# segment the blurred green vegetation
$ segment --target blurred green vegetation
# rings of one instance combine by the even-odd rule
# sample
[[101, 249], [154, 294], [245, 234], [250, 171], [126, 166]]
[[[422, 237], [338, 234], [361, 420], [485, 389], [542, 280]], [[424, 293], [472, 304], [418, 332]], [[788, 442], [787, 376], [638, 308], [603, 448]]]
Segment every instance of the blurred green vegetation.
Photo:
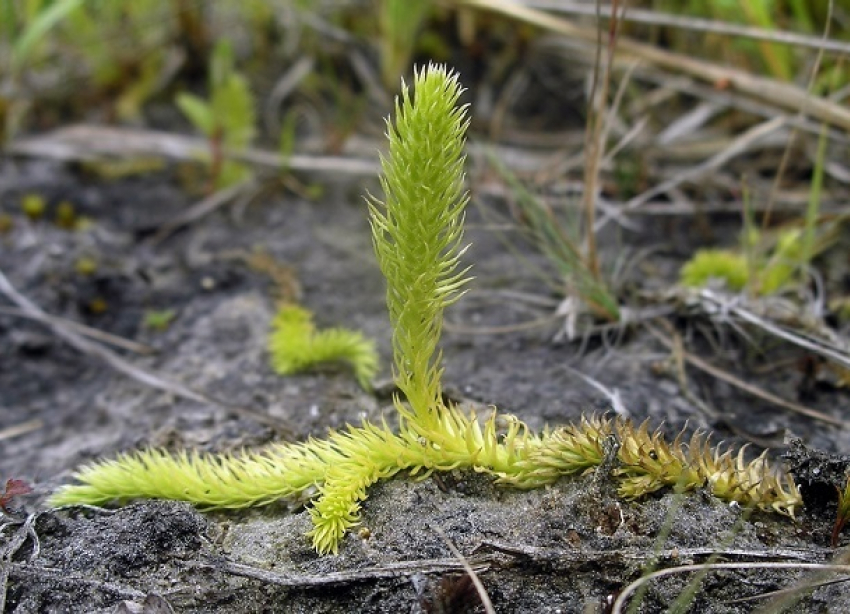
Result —
[[[29, 125], [25, 115], [35, 106], [41, 110], [36, 124], [52, 123], [99, 108], [108, 120], [140, 122], [145, 104], [159, 96], [169, 101], [174, 91], [202, 83], [217, 41], [225, 37], [232, 41], [238, 70], [246, 75], [257, 94], [269, 90], [275, 78], [299, 57], [308, 56], [316, 60], [314, 73], [300, 85], [331, 105], [345, 99], [350, 110], [336, 117], [342, 123], [360, 116], [353, 97], [366, 104], [368, 84], [349, 85], [352, 60], [360, 51], [377, 58], [379, 82], [387, 93], [393, 92], [402, 76], [409, 76], [413, 60], [434, 59], [460, 65], [490, 60], [505, 63], [505, 50], [487, 48], [489, 31], [505, 25], [486, 13], [453, 8], [454, 1], [408, 0], [351, 0], [347, 2], [312, 2], [305, 0], [135, 0], [131, 3], [111, 0], [0, 0], [0, 66], [4, 75], [0, 96], [0, 122], [6, 139]], [[669, 26], [626, 23], [624, 32], [684, 53], [743, 68], [783, 80], [801, 80], [815, 53], [788, 45], [714, 33], [699, 33]], [[720, 0], [713, 2], [645, 0], [634, 7], [773, 30], [784, 30], [820, 36], [827, 16], [828, 3], [799, 0]], [[827, 56], [813, 90], [822, 92], [830, 83], [847, 84], [847, 67]], [[847, 20], [833, 19], [831, 38], [848, 39]], [[519, 43], [506, 51], [517, 61], [525, 46]], [[522, 40], [530, 36], [525, 23], [514, 22]], [[346, 135], [352, 128], [341, 126]]]
[[[409, 77], [413, 63], [434, 59], [459, 67], [469, 88], [522, 66], [535, 38], [546, 34], [519, 19], [502, 18], [464, 6], [461, 0], [351, 0], [347, 1], [267, 0], [0, 0], [0, 143], [18, 134], [82, 120], [139, 124], [188, 132], [186, 120], [210, 142], [210, 187], [217, 189], [249, 178], [251, 170], [221, 152], [240, 152], [257, 142], [279, 152], [283, 162], [297, 151], [299, 131], [306, 125], [321, 137], [325, 151], [337, 153], [353, 133], [383, 130], [379, 120], [369, 125], [363, 118], [385, 116], [401, 78]], [[750, 71], [753, 75], [801, 84], [808, 82], [818, 50], [717, 32], [702, 32], [670, 25], [624, 22], [618, 34], [648, 41], [682, 54]], [[599, 318], [618, 320], [620, 298], [596, 272], [596, 264], [580, 247], [589, 225], [557, 219], [506, 167], [498, 170], [521, 208], [531, 237]], [[713, 1], [640, 0], [629, 8], [820, 37], [829, 14], [829, 3], [792, 0]], [[791, 250], [771, 243], [760, 250], [758, 292], [769, 292], [796, 280], [818, 251], [819, 207], [826, 141], [821, 141], [809, 181], [810, 196]], [[629, 198], [653, 181], [639, 151], [624, 149], [613, 161], [613, 184], [619, 198]], [[841, 56], [825, 54], [809, 88], [814, 95], [837, 91], [850, 81]], [[850, 40], [847, 2], [836, 2], [829, 38]], [[639, 100], [647, 90], [636, 80], [625, 87], [624, 105]], [[732, 259], [728, 254], [714, 261], [722, 269], [729, 269]], [[736, 119], [719, 127], [738, 131], [742, 124]], [[746, 282], [726, 276], [734, 287], [753, 283], [749, 275]], [[704, 255], [696, 267], [706, 271]], [[302, 59], [307, 69], [295, 74]], [[489, 83], [497, 91], [504, 83]]]
[[244, 181], [252, 175], [250, 167], [242, 163], [223, 159], [222, 147], [237, 152], [246, 149], [251, 143], [256, 133], [256, 104], [246, 77], [235, 69], [232, 45], [225, 39], [221, 39], [213, 51], [209, 73], [209, 101], [185, 92], [178, 94], [175, 102], [196, 128], [206, 136], [210, 144], [210, 155], [207, 161], [210, 165], [213, 187], [219, 189]]
[[[755, 27], [770, 31], [784, 30], [817, 36], [822, 35], [829, 11], [829, 2], [813, 2], [808, 0], [717, 0], [706, 2], [695, 0], [650, 0], [637, 5], [673, 14]], [[810, 63], [812, 54], [801, 53], [791, 45], [712, 33], [698, 34], [673, 28], [657, 28], [655, 33], [658, 41], [666, 41], [674, 49], [746, 69], [758, 74], [765, 74], [784, 81], [792, 81], [802, 76]], [[848, 83], [847, 68], [828, 58], [815, 91], [822, 91], [830, 81], [832, 71], [840, 71], [840, 83]], [[844, 19], [832, 19], [830, 37], [848, 41], [848, 22]], [[846, 13], [847, 3], [836, 2], [838, 8]]]

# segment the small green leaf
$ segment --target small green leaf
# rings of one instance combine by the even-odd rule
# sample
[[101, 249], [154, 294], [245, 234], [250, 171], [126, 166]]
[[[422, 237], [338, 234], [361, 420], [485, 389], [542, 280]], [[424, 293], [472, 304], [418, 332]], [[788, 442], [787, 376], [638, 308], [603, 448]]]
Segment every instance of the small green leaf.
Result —
[[211, 137], [215, 131], [215, 118], [212, 108], [203, 100], [196, 96], [186, 93], [181, 93], [177, 95], [176, 104], [181, 111], [198, 130], [208, 137]]
[[210, 64], [210, 85], [212, 90], [215, 90], [226, 82], [234, 72], [235, 61], [233, 49], [230, 41], [226, 39], [221, 39], [216, 45], [213, 51]]
[[226, 145], [234, 149], [243, 149], [249, 145], [254, 137], [256, 120], [254, 106], [254, 101], [247, 80], [240, 74], [231, 74], [213, 90], [211, 102], [211, 112], [222, 132], [223, 140]]

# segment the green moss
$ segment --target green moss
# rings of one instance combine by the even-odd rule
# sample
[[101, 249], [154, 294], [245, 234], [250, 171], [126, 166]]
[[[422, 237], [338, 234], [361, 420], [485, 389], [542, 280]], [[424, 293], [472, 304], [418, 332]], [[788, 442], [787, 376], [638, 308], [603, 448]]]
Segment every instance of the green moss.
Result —
[[723, 281], [729, 290], [740, 291], [745, 287], [749, 279], [747, 262], [744, 256], [728, 250], [712, 249], [700, 249], [682, 268], [680, 274], [681, 284], [687, 287], [703, 287], [712, 279]]

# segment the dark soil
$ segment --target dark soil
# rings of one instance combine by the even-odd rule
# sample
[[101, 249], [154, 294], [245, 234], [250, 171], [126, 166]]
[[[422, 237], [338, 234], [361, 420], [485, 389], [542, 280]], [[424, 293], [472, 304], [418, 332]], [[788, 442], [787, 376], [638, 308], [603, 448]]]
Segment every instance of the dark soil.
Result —
[[[13, 502], [22, 517], [34, 512], [31, 525], [5, 524], [0, 577], [5, 583], [7, 613], [165, 611], [141, 604], [149, 594], [160, 594], [175, 612], [478, 612], [459, 564], [436, 529], [441, 529], [477, 569], [498, 613], [599, 612], [607, 599], [650, 568], [706, 561], [714, 551], [725, 552], [718, 560], [827, 561], [835, 510], [834, 493], [825, 488], [796, 521], [742, 510], [701, 493], [679, 496], [667, 493], [636, 502], [618, 501], [609, 482], [590, 475], [529, 493], [500, 489], [480, 474], [452, 473], [417, 482], [401, 477], [373, 487], [363, 507], [363, 527], [346, 536], [338, 556], [316, 556], [305, 534], [311, 524], [306, 509], [279, 504], [262, 509], [202, 515], [185, 504], [143, 501], [117, 510], [45, 510], [42, 501], [82, 463], [146, 446], [232, 450], [287, 438], [322, 437], [329, 430], [390, 414], [390, 337], [381, 276], [374, 261], [362, 194], [375, 186], [311, 178], [324, 186], [325, 196], [313, 203], [281, 191], [267, 192], [247, 205], [226, 207], [153, 245], [151, 235], [192, 203], [172, 170], [112, 182], [96, 181], [70, 167], [33, 160], [7, 160], [0, 165], [1, 207], [14, 224], [0, 239], [0, 268], [17, 290], [47, 312], [153, 347], [151, 356], [115, 350], [133, 364], [203, 393], [218, 403], [193, 400], [129, 379], [96, 357], [74, 349], [41, 324], [20, 316], [5, 299], [0, 306], [0, 430], [38, 420], [30, 430], [0, 441], [0, 477], [26, 480], [36, 491]], [[630, 329], [612, 346], [594, 338], [586, 344], [553, 342], [557, 326], [504, 333], [468, 334], [460, 329], [505, 326], [543, 317], [552, 310], [521, 299], [520, 293], [546, 295], [542, 282], [509, 251], [473, 206], [467, 233], [476, 279], [471, 293], [449, 311], [444, 347], [446, 390], [455, 398], [484, 410], [490, 404], [516, 414], [536, 429], [610, 409], [606, 397], [574, 376], [569, 366], [616, 390], [631, 418], [639, 422], [647, 418], [671, 435], [684, 427], [717, 430], [716, 438], [738, 443], [741, 432], [780, 442], [786, 430], [827, 453], [850, 449], [848, 432], [793, 415], [694, 372], [691, 387], [721, 411], [722, 419], [705, 418], [672, 379], [651, 368], [669, 355], [646, 331]], [[349, 326], [377, 339], [384, 363], [377, 394], [364, 393], [345, 369], [281, 378], [270, 369], [265, 347], [276, 293], [298, 289], [320, 326]], [[693, 612], [749, 612], [759, 603], [732, 601], [796, 585], [801, 572], [763, 570], [708, 573], [690, 607]], [[646, 224], [643, 234], [606, 241], [605, 250], [614, 255], [626, 244], [693, 245], [687, 224]], [[850, 612], [850, 593], [842, 583], [803, 592], [793, 612]], [[639, 611], [663, 612], [695, 577], [683, 574], [650, 583]], [[784, 398], [795, 399], [802, 374], [787, 368], [761, 376], [759, 383]], [[69, 200], [90, 222], [84, 229], [63, 230], [50, 221], [60, 200]], [[838, 418], [847, 411], [846, 392], [822, 389], [807, 403]], [[20, 213], [20, 196], [31, 191], [48, 197], [45, 218], [31, 222]], [[250, 256], [264, 249], [294, 283], [282, 290]], [[146, 313], [168, 309], [176, 315], [164, 331], [145, 326]], [[92, 257], [98, 265], [90, 275], [78, 272], [80, 257]], [[539, 257], [526, 254], [537, 267], [547, 267]]]

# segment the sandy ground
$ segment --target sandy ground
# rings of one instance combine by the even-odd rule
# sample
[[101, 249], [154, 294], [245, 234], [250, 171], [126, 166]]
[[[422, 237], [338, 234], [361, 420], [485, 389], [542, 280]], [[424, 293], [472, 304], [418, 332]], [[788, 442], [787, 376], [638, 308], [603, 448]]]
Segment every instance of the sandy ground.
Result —
[[[41, 309], [151, 347], [151, 355], [112, 348], [129, 363], [204, 394], [206, 401], [135, 381], [94, 355], [73, 348], [44, 325], [21, 316], [7, 300], [0, 301], [0, 429], [30, 423], [30, 430], [0, 441], [0, 477], [26, 480], [36, 491], [13, 502], [29, 523], [4, 525], [0, 566], [7, 612], [229, 612], [480, 612], [439, 529], [470, 559], [499, 613], [601, 612], [605, 600], [649, 568], [707, 561], [716, 550], [721, 561], [823, 562], [835, 555], [829, 544], [835, 507], [813, 495], [798, 521], [741, 510], [701, 493], [679, 496], [668, 493], [629, 503], [617, 499], [612, 483], [601, 475], [563, 480], [549, 488], [526, 493], [497, 488], [484, 476], [457, 472], [417, 482], [401, 477], [373, 487], [363, 507], [363, 527], [345, 537], [339, 556], [316, 556], [305, 536], [310, 520], [305, 508], [283, 503], [254, 511], [201, 514], [183, 503], [142, 502], [115, 510], [45, 510], [43, 500], [83, 462], [146, 446], [225, 451], [314, 435], [391, 412], [390, 332], [383, 301], [383, 284], [372, 254], [363, 194], [367, 185], [329, 183], [321, 200], [309, 203], [288, 193], [272, 192], [243, 207], [225, 207], [154, 246], [151, 235], [192, 203], [170, 171], [112, 182], [97, 181], [69, 167], [37, 161], [7, 160], [0, 165], [1, 209], [13, 217], [14, 228], [0, 238], [0, 268], [17, 290]], [[740, 442], [727, 424], [767, 439], [786, 429], [827, 452], [850, 448], [847, 432], [783, 412], [715, 380], [693, 375], [694, 388], [724, 412], [724, 420], [706, 419], [673, 380], [652, 368], [669, 354], [645, 332], [627, 332], [616, 345], [551, 342], [558, 325], [500, 334], [468, 334], [465, 329], [511, 325], [548, 315], [552, 307], [523, 300], [522, 293], [558, 302], [503, 244], [474, 207], [467, 232], [476, 279], [469, 295], [449, 312], [444, 347], [447, 392], [480, 410], [491, 404], [520, 416], [536, 429], [610, 409], [606, 397], [571, 374], [576, 368], [616, 391], [634, 421], [649, 419], [672, 435], [685, 426], [719, 430], [717, 438]], [[287, 274], [320, 326], [341, 325], [359, 329], [378, 340], [384, 362], [376, 394], [364, 393], [343, 369], [282, 378], [271, 371], [265, 347], [276, 294]], [[750, 612], [758, 602], [730, 602], [796, 584], [799, 571], [721, 571], [704, 577], [691, 612]], [[793, 612], [850, 612], [850, 594], [842, 583], [807, 591]], [[695, 576], [683, 574], [651, 583], [639, 611], [662, 612]], [[662, 241], [688, 245], [686, 225], [647, 226], [642, 235], [611, 240], [604, 249]], [[66, 198], [91, 222], [85, 230], [62, 230], [49, 221], [56, 204]], [[20, 195], [32, 191], [47, 196], [47, 218], [32, 223], [20, 213]], [[797, 375], [764, 375], [761, 383], [787, 398], [796, 397]], [[840, 391], [820, 391], [810, 404], [836, 416], [847, 403]], [[144, 326], [147, 311], [173, 309], [176, 317], [165, 331]], [[260, 249], [275, 261], [278, 283], [249, 256]], [[96, 260], [96, 272], [84, 276], [75, 269], [81, 256]], [[141, 605], [151, 593], [164, 597], [164, 603]]]

